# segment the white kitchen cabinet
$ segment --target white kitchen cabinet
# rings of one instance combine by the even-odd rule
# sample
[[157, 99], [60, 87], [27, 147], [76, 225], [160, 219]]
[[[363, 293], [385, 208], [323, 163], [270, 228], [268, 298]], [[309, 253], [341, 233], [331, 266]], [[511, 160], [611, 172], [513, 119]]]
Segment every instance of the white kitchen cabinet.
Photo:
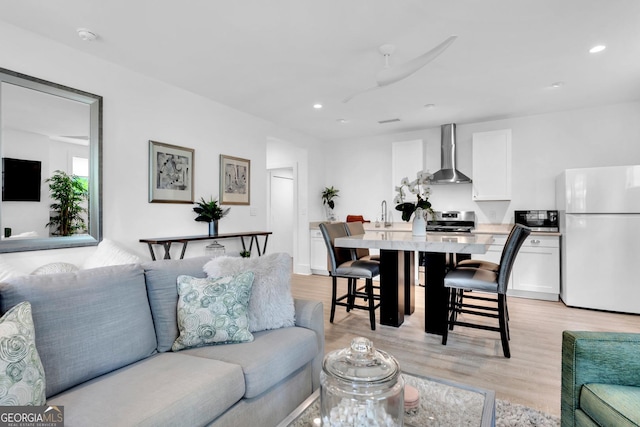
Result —
[[[521, 247], [512, 270], [507, 292], [508, 296], [513, 296], [555, 301], [559, 300], [560, 282], [560, 236], [529, 235]], [[474, 255], [473, 258], [499, 263], [507, 235], [494, 235], [494, 242], [485, 254]]]
[[474, 254], [471, 258], [488, 261], [499, 264], [501, 256], [506, 241], [507, 235], [493, 235], [494, 241], [490, 246], [488, 250], [485, 254]]
[[328, 254], [325, 242], [321, 232], [319, 229], [310, 229], [310, 267], [312, 274], [325, 275], [329, 275], [327, 262], [329, 262], [327, 258]]
[[558, 236], [548, 236], [530, 235], [523, 244], [518, 254], [512, 273], [510, 295], [519, 296], [533, 296], [539, 299], [558, 301], [560, 289], [560, 245]]
[[406, 177], [411, 181], [416, 178], [416, 173], [422, 171], [424, 167], [423, 156], [423, 146], [424, 144], [422, 140], [414, 140], [410, 141], [393, 142], [391, 156], [391, 179], [390, 192], [389, 209], [391, 209], [392, 201], [397, 193], [395, 188], [399, 186], [402, 178]]
[[511, 129], [474, 133], [472, 139], [472, 200], [477, 201], [506, 200], [511, 200], [511, 177], [512, 173], [511, 158]]

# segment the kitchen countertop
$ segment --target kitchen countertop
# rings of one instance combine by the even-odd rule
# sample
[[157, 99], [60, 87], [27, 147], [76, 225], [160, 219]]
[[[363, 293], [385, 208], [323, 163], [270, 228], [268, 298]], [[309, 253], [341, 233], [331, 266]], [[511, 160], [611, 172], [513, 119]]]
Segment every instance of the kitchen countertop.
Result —
[[[476, 228], [471, 233], [479, 234], [508, 235], [513, 225], [514, 224], [492, 224], [487, 223], [483, 224], [477, 224]], [[389, 227], [380, 226], [377, 229], [372, 221], [371, 223], [364, 223], [365, 231], [386, 231], [390, 232], [397, 231], [411, 231], [412, 227], [412, 222], [395, 222]], [[547, 236], [561, 236], [561, 233], [557, 232], [534, 232], [530, 235]], [[310, 229], [319, 229], [320, 220], [309, 224]]]
[[396, 233], [379, 228], [374, 231], [368, 231], [362, 235], [335, 238], [335, 247], [360, 248], [375, 248], [383, 250], [436, 252], [445, 253], [463, 253], [468, 254], [485, 253], [493, 241], [493, 236], [481, 234], [476, 235], [469, 233], [459, 233], [454, 236], [450, 233], [429, 233], [425, 236], [413, 236], [408, 233]]
[[[471, 232], [478, 234], [508, 235], [510, 231], [514, 224], [477, 224], [476, 228]], [[561, 233], [557, 232], [546, 232], [532, 231], [530, 235], [543, 236], [561, 236]]]

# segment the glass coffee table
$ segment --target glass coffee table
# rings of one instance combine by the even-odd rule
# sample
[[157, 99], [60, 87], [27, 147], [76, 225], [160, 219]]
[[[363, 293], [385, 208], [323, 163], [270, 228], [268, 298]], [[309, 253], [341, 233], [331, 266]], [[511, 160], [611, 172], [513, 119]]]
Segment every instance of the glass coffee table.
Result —
[[[403, 373], [404, 381], [420, 391], [420, 406], [418, 410], [412, 413], [405, 413], [404, 425], [408, 427], [455, 425], [490, 427], [495, 426], [495, 391], [483, 389], [442, 379], [433, 378]], [[317, 427], [321, 425], [320, 418], [320, 394], [318, 389], [285, 419], [277, 427]]]

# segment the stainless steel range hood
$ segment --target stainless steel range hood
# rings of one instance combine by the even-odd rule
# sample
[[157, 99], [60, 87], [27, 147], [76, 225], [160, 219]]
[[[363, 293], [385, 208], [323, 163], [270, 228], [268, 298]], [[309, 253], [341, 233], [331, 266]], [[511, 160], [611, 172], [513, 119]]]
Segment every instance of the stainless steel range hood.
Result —
[[456, 169], [456, 124], [446, 124], [441, 126], [441, 169], [433, 174], [430, 180], [430, 184], [447, 184], [472, 183], [471, 179]]

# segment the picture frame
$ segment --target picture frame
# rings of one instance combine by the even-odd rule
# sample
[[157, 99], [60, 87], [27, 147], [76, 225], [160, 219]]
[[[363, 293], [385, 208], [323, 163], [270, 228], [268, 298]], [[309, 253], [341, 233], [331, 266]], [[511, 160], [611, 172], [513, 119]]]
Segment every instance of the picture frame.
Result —
[[194, 187], [193, 183], [194, 171], [194, 149], [149, 140], [149, 203], [194, 203]]
[[220, 205], [250, 205], [250, 160], [241, 158], [224, 155], [220, 155]]

